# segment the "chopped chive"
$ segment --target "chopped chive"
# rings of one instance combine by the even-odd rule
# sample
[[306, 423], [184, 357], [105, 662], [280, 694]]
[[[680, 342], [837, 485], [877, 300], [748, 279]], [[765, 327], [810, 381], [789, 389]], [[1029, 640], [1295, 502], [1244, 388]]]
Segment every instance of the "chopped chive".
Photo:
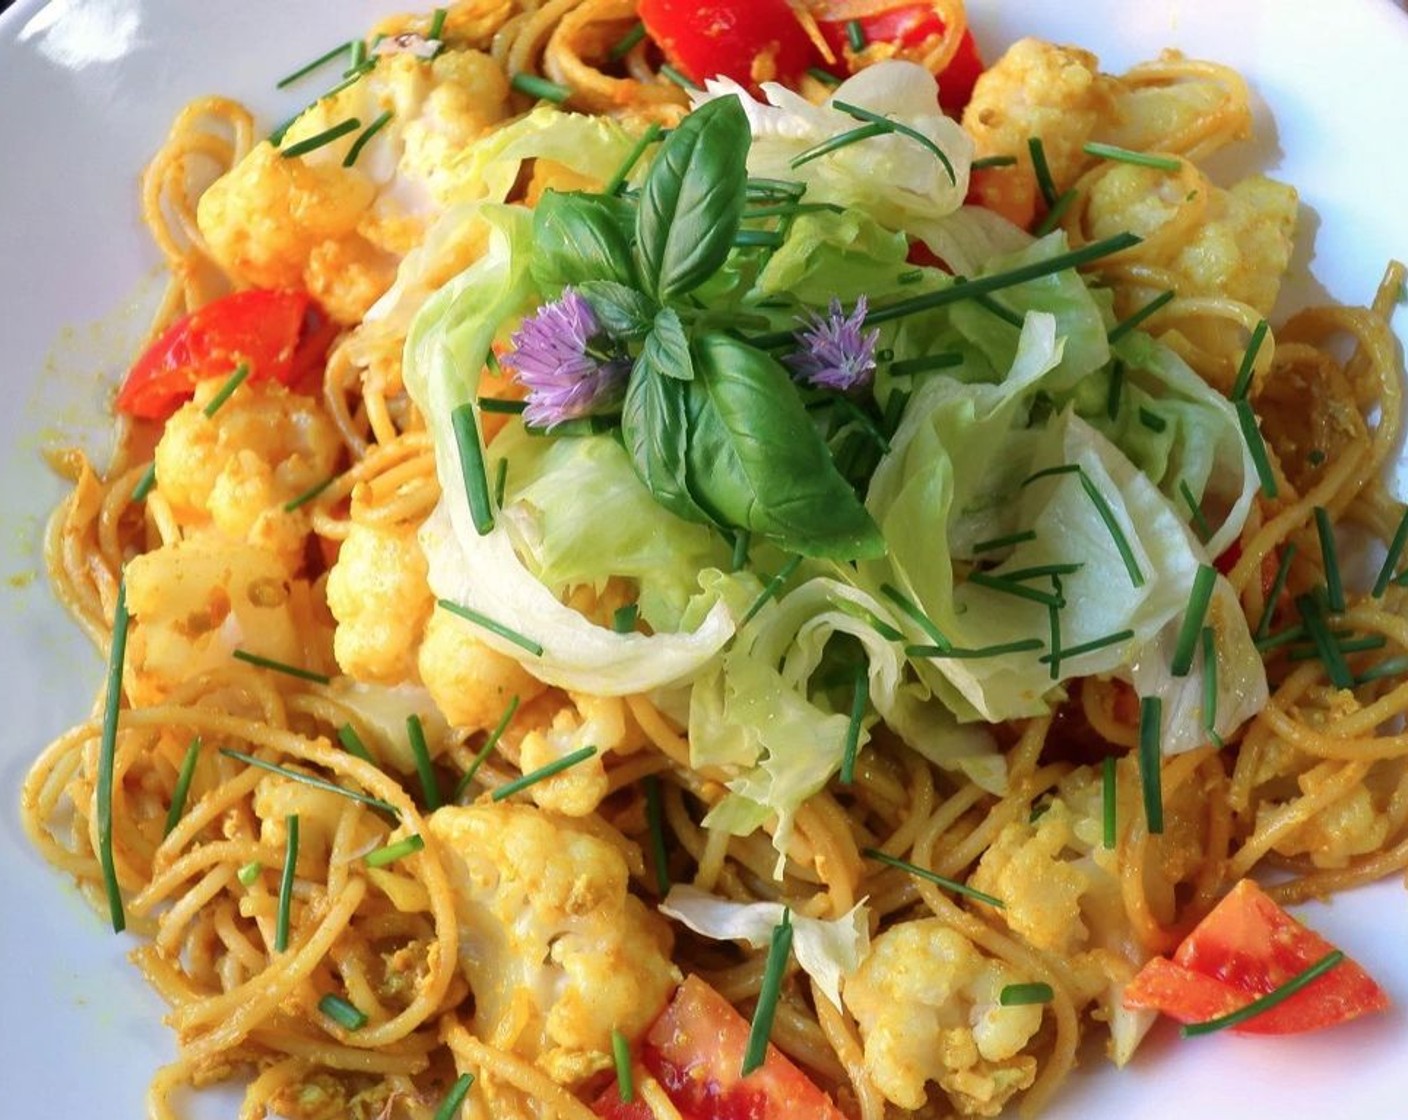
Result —
[[1313, 511], [1321, 549], [1322, 560], [1325, 574], [1327, 598], [1330, 610], [1334, 613], [1343, 613], [1346, 608], [1345, 596], [1333, 529], [1328, 512], [1324, 507], [1316, 506]]
[[784, 908], [781, 921], [773, 930], [758, 998], [749, 1032], [746, 1050], [738, 1076], [745, 1077], [764, 1064], [781, 987], [791, 950], [793, 934], [790, 908]]
[[1267, 320], [1259, 320], [1252, 332], [1247, 348], [1244, 352], [1232, 389], [1231, 398], [1235, 403], [1246, 398], [1249, 391], [1254, 370], [1255, 360], [1269, 328]]
[[597, 754], [597, 746], [585, 746], [574, 751], [565, 756], [525, 774], [495, 789], [491, 795], [491, 801], [501, 801], [548, 778], [552, 777]]
[[1028, 148], [1039, 190], [1048, 209], [1054, 207], [1058, 200], [1058, 195], [1044, 150], [1044, 146], [1040, 137], [1034, 136], [1028, 139]]
[[735, 572], [741, 571], [746, 566], [751, 542], [751, 533], [745, 529], [740, 529], [734, 533], [730, 571]]
[[618, 608], [613, 612], [612, 628], [615, 633], [622, 634], [629, 634], [635, 630], [639, 609], [637, 603], [630, 603]]
[[1344, 953], [1337, 948], [1271, 992], [1234, 1011], [1210, 1020], [1183, 1025], [1180, 1029], [1181, 1036], [1186, 1038], [1214, 1032], [1226, 1028], [1236, 1026], [1263, 1013], [1292, 996], [1341, 963], [1344, 958]]
[[976, 304], [991, 314], [1017, 329], [1022, 329], [1024, 322], [1023, 317], [1016, 312], [1006, 307], [990, 296], [985, 294], [980, 294], [973, 298]]
[[484, 536], [494, 529], [494, 515], [489, 496], [488, 484], [477, 422], [472, 403], [466, 402], [456, 407], [451, 414], [452, 423], [464, 487], [473, 523], [479, 535]]
[[427, 808], [432, 811], [442, 804], [438, 782], [429, 753], [422, 723], [418, 715], [413, 713], [406, 717], [406, 728], [408, 740], [418, 775], [424, 802]]
[[1113, 756], [1106, 756], [1102, 763], [1102, 845], [1107, 850], [1113, 850], [1117, 845], [1117, 780], [1116, 761]]
[[746, 180], [745, 187], [747, 195], [765, 195], [771, 197], [783, 197], [795, 199], [802, 197], [806, 191], [806, 184], [801, 181], [763, 177], [750, 177]]
[[841, 84], [841, 80], [835, 75], [817, 66], [813, 66], [808, 68], [805, 72], [810, 77], [829, 88], [835, 88]]
[[367, 60], [367, 47], [364, 39], [355, 39], [349, 43], [349, 58], [348, 67], [343, 76], [347, 77], [359, 72]]
[[115, 933], [125, 929], [125, 911], [117, 877], [113, 846], [112, 804], [116, 743], [122, 691], [123, 670], [130, 618], [126, 602], [125, 578], [121, 578], [118, 586], [110, 647], [96, 786], [96, 813], [99, 838], [99, 856], [112, 925]]
[[279, 672], [292, 677], [325, 685], [330, 683], [330, 677], [312, 670], [305, 669], [268, 658], [237, 648], [232, 653], [233, 658], [257, 667]]
[[330, 1019], [349, 1032], [358, 1030], [365, 1026], [368, 1021], [368, 1016], [345, 998], [329, 993], [321, 997], [318, 1004], [319, 1010]]
[[248, 362], [241, 362], [203, 408], [203, 415], [207, 418], [213, 418], [215, 414], [249, 376], [251, 371]]
[[195, 767], [200, 756], [201, 738], [197, 735], [189, 745], [180, 768], [165, 822], [163, 836], [169, 835], [175, 828], [183, 813]]
[[512, 400], [481, 396], [477, 399], [480, 412], [513, 415], [521, 414], [526, 410], [527, 402], [522, 400]]
[[973, 545], [971, 550], [975, 554], [997, 550], [1013, 545], [1035, 540], [1038, 536], [1034, 530], [1026, 530], [987, 540]]
[[1054, 802], [1054, 798], [1046, 797], [1033, 804], [1028, 816], [1028, 824], [1034, 824], [1042, 818], [1051, 808]]
[[230, 748], [220, 748], [220, 754], [306, 785], [339, 795], [399, 817], [400, 810], [391, 803], [367, 794], [345, 788], [325, 779], [287, 768]]
[[437, 603], [440, 608], [476, 624], [487, 630], [524, 649], [535, 656], [542, 656], [544, 648], [541, 644], [472, 609], [441, 598]]
[[276, 89], [283, 89], [330, 62], [339, 55], [350, 49], [352, 43], [348, 41], [339, 44], [320, 56], [277, 82]]
[[1219, 692], [1218, 681], [1218, 664], [1214, 629], [1210, 626], [1205, 626], [1201, 633], [1201, 640], [1203, 667], [1203, 728], [1210, 738], [1219, 748], [1224, 744], [1216, 731]]
[[436, 8], [433, 13], [426, 37], [430, 40], [440, 41], [442, 38], [447, 15], [447, 8]]
[[950, 368], [963, 364], [963, 355], [956, 353], [941, 353], [892, 362], [888, 367], [888, 372], [894, 376], [904, 376]]
[[880, 590], [882, 594], [897, 606], [905, 614], [918, 625], [933, 642], [935, 647], [942, 650], [952, 649], [952, 644], [949, 640], [919, 606], [898, 589], [889, 583], [882, 583]]
[[1300, 641], [1308, 636], [1304, 624], [1297, 624], [1285, 628], [1275, 633], [1256, 639], [1254, 643], [1257, 650], [1263, 654], [1284, 646]]
[[305, 106], [276, 126], [267, 138], [270, 143], [276, 147], [280, 145], [288, 131], [310, 106]]
[[[1059, 655], [1064, 659], [1071, 658], [1084, 655], [1131, 639], [1135, 636], [1133, 629], [1126, 629], [1103, 636], [1077, 645], [1064, 648]], [[1051, 655], [1044, 655], [1039, 660], [1045, 663]]]
[[[1060, 618], [1061, 604], [1054, 602], [1048, 605], [1050, 679], [1054, 681], [1059, 680], [1061, 663], [1061, 635]], [[1062, 604], [1064, 602], [1063, 591], [1059, 577], [1052, 576], [1053, 589]]]
[[434, 1115], [433, 1120], [454, 1120], [468, 1092], [474, 1081], [474, 1075], [467, 1073], [459, 1075]]
[[349, 168], [354, 166], [363, 149], [370, 141], [391, 119], [393, 114], [392, 110], [385, 110], [364, 129], [351, 146], [343, 161], [343, 166]]
[[361, 120], [353, 116], [323, 131], [281, 150], [281, 156], [288, 159], [300, 157], [337, 140], [361, 127]]
[[1016, 157], [1008, 155], [996, 155], [973, 160], [970, 165], [970, 169], [977, 170], [1015, 166], [1018, 161]]
[[624, 1103], [631, 1103], [635, 1096], [631, 1054], [628, 1040], [619, 1029], [613, 1027], [611, 1036], [613, 1057], [616, 1073], [619, 1099]]
[[1130, 544], [1116, 518], [1113, 510], [1094, 482], [1082, 471], [1079, 475], [1080, 483], [1096, 509], [1097, 513], [1105, 525], [1125, 566], [1132, 585], [1137, 588], [1144, 586], [1145, 579]]
[[504, 503], [508, 466], [507, 457], [499, 459], [496, 463], [494, 485], [494, 506], [501, 509]]
[[400, 859], [423, 850], [425, 846], [423, 838], [420, 834], [412, 834], [400, 840], [375, 849], [364, 856], [364, 861], [369, 867], [382, 868]]
[[287, 837], [285, 854], [280, 883], [274, 945], [275, 951], [282, 953], [287, 949], [289, 937], [292, 897], [299, 845], [299, 817], [297, 813], [286, 816], [286, 829]]
[[[809, 213], [845, 213], [844, 208], [832, 203], [806, 203], [790, 200], [749, 207], [743, 211], [743, 218], [789, 217]], [[875, 357], [880, 360], [881, 356], [878, 351]]]
[[498, 723], [488, 737], [457, 785], [450, 798], [450, 803], [457, 803], [489, 755], [499, 742], [520, 705], [520, 697], [515, 694], [510, 700]]
[[1053, 987], [1043, 982], [1007, 984], [999, 992], [999, 1006], [1018, 1006], [1050, 1003], [1054, 997]]
[[1024, 488], [1032, 483], [1044, 478], [1070, 474], [1081, 473], [1082, 467], [1078, 464], [1061, 464], [1039, 470], [1024, 478], [1019, 487]]
[[602, 193], [609, 196], [617, 194], [625, 183], [626, 179], [648, 147], [659, 139], [663, 131], [659, 123], [652, 123], [636, 142], [623, 162], [604, 187]]
[[563, 103], [571, 97], [572, 90], [568, 87], [531, 73], [519, 72], [512, 76], [510, 84], [513, 89], [528, 96], [558, 104]]
[[852, 51], [859, 53], [867, 47], [867, 36], [863, 26], [857, 18], [846, 21], [845, 30], [848, 43]]
[[317, 498], [337, 481], [337, 475], [329, 477], [292, 499], [284, 503], [283, 508], [284, 512], [292, 512], [311, 502]]
[[1320, 601], [1311, 595], [1301, 595], [1294, 600], [1306, 632], [1314, 643], [1320, 660], [1324, 666], [1331, 683], [1338, 689], [1352, 688], [1354, 680], [1336, 640], [1329, 630], [1324, 618]]
[[659, 67], [659, 73], [681, 88], [687, 90], [700, 90], [702, 87], [687, 75], [672, 65], [663, 62]]
[[664, 832], [661, 786], [657, 775], [651, 774], [644, 779], [646, 815], [649, 833], [653, 868], [658, 893], [662, 898], [668, 894], [671, 886]]
[[910, 392], [900, 389], [892, 389], [886, 401], [882, 423], [882, 427], [893, 435], [898, 429], [903, 417], [905, 409], [911, 396]]
[[345, 723], [336, 731], [340, 743], [347, 752], [375, 766], [377, 764], [358, 734], [350, 723]]
[[1186, 677], [1191, 670], [1193, 659], [1214, 588], [1217, 572], [1213, 565], [1203, 564], [1197, 569], [1192, 586], [1189, 601], [1179, 630], [1171, 665], [1171, 674], [1176, 677]]
[[256, 860], [243, 865], [237, 870], [236, 877], [243, 886], [250, 887], [259, 877], [263, 869], [262, 863]]
[[1118, 417], [1126, 374], [1124, 362], [1118, 359], [1113, 362], [1107, 394], [1106, 405], [1107, 418], [1114, 422]]
[[1162, 702], [1159, 696], [1149, 696], [1141, 698], [1138, 757], [1147, 827], [1150, 834], [1161, 834], [1164, 828], [1161, 783], [1161, 734]]
[[1020, 582], [1025, 580], [1075, 574], [1084, 567], [1083, 563], [1060, 563], [1036, 566], [1004, 572], [1002, 577], [1011, 582]]
[[1088, 142], [1083, 145], [1083, 152], [1092, 157], [1173, 172], [1179, 171], [1183, 165], [1177, 158], [1140, 152], [1109, 144], [1094, 142]]
[[790, 167], [796, 168], [830, 153], [855, 144], [864, 140], [889, 133], [891, 130], [879, 124], [871, 123], [835, 135], [801, 152], [790, 161]]
[[750, 606], [738, 624], [739, 628], [747, 624], [769, 600], [773, 599], [801, 564], [803, 558], [800, 554], [791, 558], [768, 582]]
[[781, 231], [774, 230], [740, 229], [734, 235], [732, 242], [733, 246], [739, 248], [759, 247], [776, 248], [782, 245], [784, 239]]
[[896, 278], [897, 283], [904, 285], [916, 283], [923, 279], [924, 272], [922, 268], [915, 268], [899, 274]]
[[140, 477], [134, 487], [130, 497], [131, 502], [140, 502], [146, 499], [156, 483], [156, 476], [155, 463], [151, 462]]
[[1180, 479], [1179, 486], [1180, 493], [1189, 508], [1191, 523], [1200, 540], [1206, 542], [1212, 535], [1212, 531], [1200, 504], [1194, 495], [1185, 479]]
[[624, 57], [639, 43], [643, 40], [646, 34], [646, 29], [642, 22], [638, 21], [608, 50], [608, 58], [613, 61], [618, 61]]
[[1360, 685], [1384, 678], [1408, 674], [1408, 657], [1401, 656], [1386, 659], [1367, 669], [1356, 677], [1356, 684]]
[[852, 697], [852, 702], [846, 735], [844, 740], [842, 760], [840, 770], [840, 780], [842, 784], [849, 785], [853, 783], [855, 764], [859, 747], [859, 739], [865, 712], [869, 703], [869, 674], [866, 666], [862, 664], [857, 667]]
[[1317, 467], [1322, 466], [1326, 459], [1326, 453], [1320, 449], [1314, 449], [1307, 454], [1307, 461], [1310, 466]]
[[1036, 236], [1043, 237], [1056, 228], [1078, 196], [1078, 192], [1073, 187], [1062, 193], [1046, 214], [1034, 232]]
[[1141, 406], [1138, 411], [1138, 415], [1141, 425], [1153, 432], [1158, 433], [1165, 431], [1168, 425], [1168, 421], [1158, 413], [1146, 407]]
[[910, 656], [934, 659], [976, 660], [1016, 653], [1040, 650], [1046, 647], [1042, 639], [1032, 638], [987, 646], [969, 648], [949, 647], [945, 648], [933, 645], [914, 645], [906, 646], [905, 653]]
[[[1382, 635], [1369, 635], [1361, 637], [1337, 640], [1337, 646], [1342, 654], [1347, 654], [1372, 651], [1383, 648], [1387, 645], [1387, 638]], [[1301, 661], [1315, 659], [1319, 656], [1317, 648], [1292, 650], [1288, 655], [1288, 661]]]
[[832, 100], [830, 104], [832, 108], [840, 111], [858, 120], [871, 124], [883, 126], [889, 131], [906, 137], [923, 147], [936, 157], [945, 168], [951, 182], [956, 182], [956, 172], [948, 156], [931, 138], [922, 132], [908, 125], [877, 113], [871, 110], [842, 101]]
[[863, 848], [861, 854], [866, 857], [916, 876], [951, 891], [1001, 909], [1006, 905], [1002, 900], [971, 887], [964, 883], [938, 874], [909, 862], [889, 855], [875, 848]]
[[1261, 616], [1253, 633], [1258, 642], [1267, 636], [1277, 603], [1283, 593], [1287, 580], [1291, 563], [1295, 555], [1297, 546], [1292, 542], [1288, 542], [1281, 552], [1277, 570]]
[[1060, 608], [1065, 606], [1064, 600], [1054, 593], [1042, 591], [988, 572], [972, 571], [967, 578], [967, 582], [979, 586], [1050, 607]]
[[1371, 593], [1374, 598], [1382, 597], [1394, 575], [1395, 570], [1408, 542], [1408, 508], [1404, 513], [1389, 545], [1383, 563], [1372, 587]]

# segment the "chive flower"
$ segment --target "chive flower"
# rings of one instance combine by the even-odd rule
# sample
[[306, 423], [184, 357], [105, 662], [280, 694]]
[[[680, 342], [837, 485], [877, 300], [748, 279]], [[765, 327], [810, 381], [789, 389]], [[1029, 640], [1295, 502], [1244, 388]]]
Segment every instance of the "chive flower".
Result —
[[568, 287], [558, 300], [542, 305], [511, 338], [514, 349], [500, 359], [527, 390], [524, 420], [530, 426], [549, 429], [566, 421], [608, 409], [621, 401], [631, 361], [619, 353], [607, 353], [599, 344], [604, 332], [588, 300]]
[[795, 335], [799, 347], [784, 359], [795, 376], [814, 387], [845, 392], [868, 385], [876, 368], [875, 348], [879, 337], [879, 329], [862, 330], [867, 312], [867, 299], [861, 295], [849, 316], [844, 313], [839, 299], [832, 297], [826, 316], [811, 312]]

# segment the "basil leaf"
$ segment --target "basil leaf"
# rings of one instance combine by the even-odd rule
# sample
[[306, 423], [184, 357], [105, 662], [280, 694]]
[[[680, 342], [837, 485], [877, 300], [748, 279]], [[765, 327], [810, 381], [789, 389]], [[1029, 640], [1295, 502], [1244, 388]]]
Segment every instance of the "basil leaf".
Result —
[[688, 435], [687, 403], [686, 396], [688, 382], [662, 375], [644, 351], [634, 366], [628, 385], [621, 416], [622, 436], [638, 476], [659, 503], [678, 516], [687, 520], [708, 523], [712, 519], [695, 501], [689, 489], [686, 458]]
[[539, 289], [547, 293], [555, 293], [565, 286], [591, 281], [608, 281], [629, 286], [636, 285], [630, 247], [630, 207], [621, 200], [576, 192], [566, 193], [550, 190], [544, 193], [534, 210], [531, 274]]
[[650, 331], [656, 310], [654, 302], [638, 290], [613, 281], [582, 281], [575, 289], [588, 301], [604, 331], [613, 337], [630, 339], [643, 337]]
[[741, 219], [747, 175], [746, 160], [750, 137], [747, 119], [737, 97], [720, 97], [705, 104], [688, 115], [663, 143], [642, 184], [636, 219], [636, 260], [645, 290], [662, 302], [697, 288], [721, 267], [729, 253]]
[[678, 314], [672, 308], [663, 308], [655, 316], [652, 330], [645, 338], [642, 354], [660, 374], [684, 381], [690, 381], [694, 376], [688, 338]]
[[714, 332], [694, 340], [694, 379], [687, 384], [689, 413], [687, 480], [690, 494], [718, 523], [768, 537], [783, 549], [811, 556], [850, 559], [883, 555], [886, 546], [879, 529], [836, 466], [783, 367], [768, 354], [727, 335]]

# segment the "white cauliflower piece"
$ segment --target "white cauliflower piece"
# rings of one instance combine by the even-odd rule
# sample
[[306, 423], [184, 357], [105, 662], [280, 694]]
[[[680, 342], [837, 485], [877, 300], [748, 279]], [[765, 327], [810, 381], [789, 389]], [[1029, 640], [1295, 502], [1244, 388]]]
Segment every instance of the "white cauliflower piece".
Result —
[[1022, 1051], [1041, 1026], [1043, 1011], [1039, 1005], [1000, 1006], [1001, 988], [1027, 979], [1002, 962], [984, 956], [964, 937], [937, 918], [903, 922], [878, 936], [857, 972], [844, 983], [843, 999], [858, 1023], [863, 1042], [866, 1070], [884, 1096], [903, 1109], [918, 1110], [926, 1106], [928, 1081], [936, 1081], [961, 1115], [996, 1116], [1012, 1096], [1030, 1086], [1036, 1077], [1036, 1058]]
[[268, 381], [242, 385], [210, 418], [202, 409], [223, 383], [223, 379], [207, 379], [197, 387], [194, 398], [170, 417], [155, 450], [157, 486], [182, 522], [193, 527], [193, 536], [209, 528], [228, 541], [249, 543], [277, 557], [286, 572], [296, 572], [301, 564], [310, 517], [305, 507], [285, 511], [284, 505], [333, 475], [342, 447], [334, 425], [315, 400]]
[[596, 697], [585, 694], [570, 693], [571, 704], [556, 711], [550, 728], [530, 730], [520, 741], [520, 766], [524, 773], [541, 768], [587, 746], [596, 747], [596, 753], [556, 775], [536, 783], [528, 791], [538, 806], [570, 816], [580, 817], [595, 811], [610, 789], [604, 761], [605, 753], [629, 754], [643, 746], [646, 738], [629, 716], [625, 702], [620, 697]]
[[354, 522], [328, 575], [326, 588], [328, 604], [338, 624], [334, 637], [334, 651], [342, 671], [356, 680], [390, 684], [417, 678], [417, 647], [425, 624], [435, 605], [426, 580], [426, 561], [416, 538], [415, 526], [377, 527]]
[[570, 821], [527, 805], [493, 803], [439, 809], [428, 823], [447, 860], [461, 929], [460, 962], [474, 995], [473, 1032], [490, 1044], [534, 1062], [561, 1084], [573, 1085], [612, 1065], [611, 1034], [614, 1027], [633, 1040], [644, 1034], [682, 978], [670, 959], [672, 940], [668, 925], [628, 891], [628, 865], [616, 847], [573, 826]]
[[433, 610], [427, 620], [417, 662], [421, 678], [446, 720], [452, 725], [469, 731], [488, 730], [495, 726], [513, 697], [517, 696], [521, 705], [526, 705], [544, 692], [547, 686], [527, 672], [518, 661], [487, 646], [475, 636], [473, 624], [440, 610]]

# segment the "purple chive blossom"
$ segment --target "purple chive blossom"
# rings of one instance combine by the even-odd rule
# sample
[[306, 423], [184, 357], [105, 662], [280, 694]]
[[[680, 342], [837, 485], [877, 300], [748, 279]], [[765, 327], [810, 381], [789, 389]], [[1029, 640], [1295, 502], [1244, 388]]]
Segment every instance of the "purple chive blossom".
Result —
[[602, 329], [588, 301], [569, 287], [558, 300], [542, 305], [511, 338], [514, 349], [502, 357], [502, 363], [514, 371], [517, 380], [527, 389], [524, 419], [528, 425], [547, 429], [614, 404], [620, 399], [631, 366], [627, 358], [602, 355], [592, 344]]
[[868, 300], [861, 294], [850, 316], [845, 315], [839, 299], [832, 297], [826, 317], [813, 312], [796, 333], [799, 348], [784, 359], [795, 375], [814, 387], [831, 389], [843, 392], [868, 384], [876, 367], [875, 351], [879, 330], [862, 331]]

